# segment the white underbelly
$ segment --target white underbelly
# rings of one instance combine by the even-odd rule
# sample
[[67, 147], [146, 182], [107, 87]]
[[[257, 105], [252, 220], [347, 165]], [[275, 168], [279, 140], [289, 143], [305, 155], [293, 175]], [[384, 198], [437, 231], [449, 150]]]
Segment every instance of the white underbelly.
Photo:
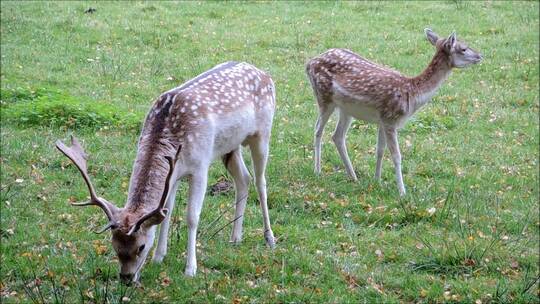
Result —
[[378, 110], [372, 105], [364, 104], [358, 101], [354, 101], [344, 100], [336, 98], [334, 101], [340, 109], [358, 120], [362, 120], [367, 122], [376, 123], [380, 122], [380, 115]]
[[238, 111], [233, 115], [228, 116], [224, 115], [221, 115], [216, 122], [216, 131], [214, 135], [214, 140], [213, 159], [215, 159], [238, 148], [247, 137], [254, 134], [257, 130], [255, 115], [251, 108], [241, 113]]

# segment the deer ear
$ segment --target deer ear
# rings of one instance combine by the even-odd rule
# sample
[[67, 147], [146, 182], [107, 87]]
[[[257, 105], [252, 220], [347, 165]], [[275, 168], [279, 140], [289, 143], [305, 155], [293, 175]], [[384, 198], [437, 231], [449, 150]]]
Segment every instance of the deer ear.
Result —
[[163, 208], [158, 212], [150, 214], [142, 218], [136, 223], [132, 226], [127, 235], [132, 235], [138, 231], [142, 226], [149, 227], [160, 224], [165, 218], [166, 217], [168, 213], [168, 209], [167, 208]]
[[164, 220], [167, 215], [169, 210], [166, 208], [164, 208], [160, 210], [162, 211], [155, 214], [147, 220], [145, 221], [143, 225], [147, 227], [149, 227], [160, 224]]
[[427, 28], [424, 30], [426, 37], [431, 44], [435, 46], [439, 38], [437, 34], [430, 29], [428, 28]]
[[456, 32], [453, 32], [446, 40], [445, 44], [445, 48], [450, 51], [451, 50], [455, 47], [456, 43], [457, 43]]

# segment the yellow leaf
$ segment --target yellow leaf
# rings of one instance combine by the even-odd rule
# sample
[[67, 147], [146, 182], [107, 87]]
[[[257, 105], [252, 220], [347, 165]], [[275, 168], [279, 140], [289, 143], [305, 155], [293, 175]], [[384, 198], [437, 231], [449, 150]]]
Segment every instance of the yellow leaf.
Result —
[[101, 255], [102, 255], [107, 252], [107, 247], [103, 245], [94, 245], [94, 247], [96, 254]]

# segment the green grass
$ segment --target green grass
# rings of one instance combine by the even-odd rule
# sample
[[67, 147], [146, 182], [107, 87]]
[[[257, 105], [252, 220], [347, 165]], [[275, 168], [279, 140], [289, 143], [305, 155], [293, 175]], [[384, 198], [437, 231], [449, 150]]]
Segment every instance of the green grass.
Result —
[[84, 101], [59, 91], [44, 88], [40, 88], [35, 91], [18, 88], [15, 90], [7, 90], [2, 92], [7, 96], [1, 98], [6, 103], [2, 110], [3, 119], [6, 123], [15, 124], [26, 127], [37, 126], [43, 126], [71, 128], [77, 129], [82, 128], [95, 129], [112, 127], [136, 130], [140, 130], [142, 123], [143, 115], [136, 115], [133, 113], [127, 113], [120, 109], [109, 104], [101, 102]]
[[[538, 2], [280, 2], [217, 3], [174, 2], [1, 2], [1, 231], [1, 298], [4, 303], [41, 302], [189, 302], [263, 303], [274, 302], [365, 303], [380, 302], [538, 302], [539, 254], [539, 127], [538, 123], [539, 29]], [[73, 208], [67, 202], [84, 200], [87, 194], [83, 181], [52, 144], [73, 134], [81, 139], [90, 155], [89, 171], [100, 194], [122, 206], [125, 201], [140, 123], [155, 96], [226, 60], [245, 60], [271, 73], [277, 87], [277, 105], [267, 177], [271, 221], [279, 243], [273, 252], [264, 246], [261, 215], [252, 186], [244, 223], [244, 242], [238, 246], [228, 244], [230, 226], [210, 237], [232, 218], [233, 193], [206, 198], [200, 225], [197, 278], [189, 279], [183, 276], [187, 235], [185, 221], [186, 185], [181, 186], [173, 216], [168, 255], [162, 265], [148, 264], [142, 273], [142, 288], [125, 288], [118, 284], [116, 259], [107, 234], [95, 235], [91, 231], [104, 223], [103, 213], [95, 208]], [[355, 121], [348, 135], [348, 150], [360, 180], [356, 183], [349, 182], [330, 136], [335, 119], [330, 122], [324, 137], [322, 176], [312, 174], [312, 136], [317, 110], [304, 70], [306, 60], [332, 47], [344, 47], [412, 76], [420, 72], [434, 54], [422, 31], [427, 26], [443, 36], [457, 30], [458, 36], [486, 57], [480, 65], [453, 73], [432, 102], [407, 124], [400, 134], [407, 197], [399, 200], [391, 161], [386, 153], [381, 184], [374, 182], [376, 127]], [[210, 171], [210, 185], [227, 174], [225, 169], [218, 163]], [[208, 227], [223, 211], [226, 215], [214, 225]], [[92, 14], [83, 13], [90, 6], [97, 10]]]

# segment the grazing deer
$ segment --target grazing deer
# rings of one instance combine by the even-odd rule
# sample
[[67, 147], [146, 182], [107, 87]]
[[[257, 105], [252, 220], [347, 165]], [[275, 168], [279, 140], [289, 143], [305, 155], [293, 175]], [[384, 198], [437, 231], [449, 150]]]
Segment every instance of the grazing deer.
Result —
[[332, 138], [350, 178], [356, 182], [357, 178], [347, 154], [345, 136], [353, 118], [378, 124], [378, 137], [376, 149], [377, 158], [375, 174], [375, 179], [380, 180], [383, 153], [387, 144], [395, 166], [395, 173], [400, 195], [405, 195], [406, 191], [403, 182], [401, 170], [401, 157], [398, 141], [398, 131], [412, 115], [427, 103], [450, 74], [452, 68], [463, 68], [481, 61], [482, 56], [462, 42], [457, 40], [455, 33], [446, 38], [439, 38], [431, 29], [425, 29], [426, 38], [436, 49], [435, 55], [428, 66], [420, 75], [411, 78], [403, 76], [398, 72], [371, 62], [348, 50], [342, 49], [331, 49], [308, 62], [306, 70], [314, 91], [319, 108], [319, 115], [315, 126], [314, 151], [315, 172], [319, 174], [321, 169], [320, 164], [323, 129], [333, 111], [339, 108], [339, 120]]
[[241, 145], [250, 146], [256, 185], [263, 216], [264, 236], [268, 245], [273, 248], [275, 242], [271, 228], [267, 205], [265, 171], [268, 155], [270, 135], [275, 106], [275, 88], [272, 80], [267, 74], [247, 63], [228, 62], [217, 66], [182, 85], [162, 94], [155, 102], [147, 116], [138, 143], [138, 150], [131, 177], [127, 202], [123, 208], [119, 208], [96, 194], [87, 173], [86, 154], [77, 140], [72, 137], [72, 146], [68, 147], [59, 140], [56, 145], [79, 169], [90, 191], [90, 202], [74, 204], [78, 206], [95, 205], [104, 210], [109, 222], [100, 232], [112, 229], [112, 243], [120, 262], [120, 278], [125, 282], [137, 282], [143, 265], [153, 243], [157, 224], [161, 224], [159, 237], [152, 261], [161, 262], [167, 252], [167, 236], [179, 178], [189, 177], [189, 196], [187, 204], [188, 247], [185, 274], [190, 277], [196, 275], [196, 240], [198, 223], [207, 185], [208, 168], [214, 159], [222, 157], [225, 167], [234, 179], [236, 194], [236, 207], [231, 242], [241, 242], [243, 216], [247, 199], [250, 176], [242, 158]]

